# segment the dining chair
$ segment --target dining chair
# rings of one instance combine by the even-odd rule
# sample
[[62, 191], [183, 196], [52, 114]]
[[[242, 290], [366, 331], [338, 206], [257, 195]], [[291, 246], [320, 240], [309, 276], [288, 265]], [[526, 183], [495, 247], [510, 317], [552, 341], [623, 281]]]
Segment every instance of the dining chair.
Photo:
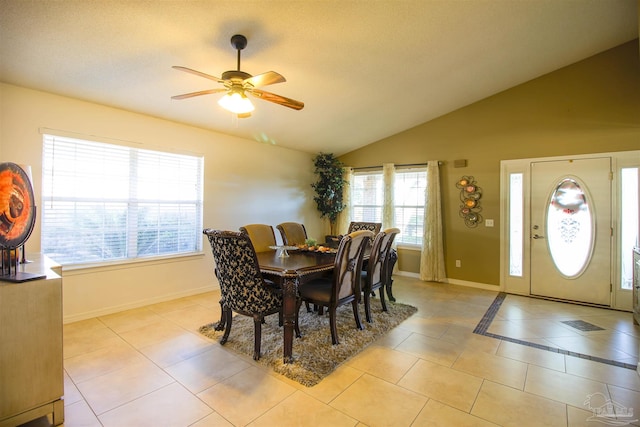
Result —
[[299, 286], [299, 293], [300, 297], [297, 302], [295, 327], [297, 336], [301, 336], [298, 321], [299, 309], [303, 301], [322, 307], [326, 307], [329, 312], [332, 344], [339, 344], [336, 320], [337, 307], [350, 303], [352, 304], [355, 322], [358, 329], [363, 329], [358, 310], [361, 290], [361, 274], [364, 251], [373, 236], [372, 231], [362, 230], [347, 235], [342, 238], [336, 254], [334, 270], [332, 276], [314, 279]]
[[270, 246], [276, 246], [276, 241], [275, 234], [272, 226], [264, 224], [249, 224], [239, 228], [241, 232], [248, 235], [256, 252], [265, 252], [271, 250]]
[[302, 244], [304, 244], [307, 239], [307, 233], [304, 225], [300, 223], [292, 222], [285, 222], [276, 226], [280, 233], [284, 244], [292, 246]]
[[375, 291], [379, 289], [380, 299], [382, 311], [387, 312], [384, 290], [391, 273], [389, 260], [393, 242], [400, 229], [396, 228], [389, 228], [379, 233], [375, 236], [367, 265], [362, 271], [361, 275], [362, 279], [362, 290], [364, 298], [365, 314], [366, 321], [372, 323], [371, 309], [370, 304], [371, 296], [375, 296]]
[[250, 239], [247, 234], [239, 232], [206, 229], [202, 232], [208, 236], [216, 266], [215, 272], [219, 282], [221, 291], [222, 321], [224, 325], [224, 332], [219, 344], [223, 345], [227, 342], [232, 326], [233, 312], [254, 318], [254, 360], [258, 360], [260, 356], [262, 323], [264, 322], [264, 317], [272, 314], [281, 313], [283, 302], [282, 291], [265, 280], [260, 271], [256, 253]]
[[351, 221], [349, 225], [348, 230], [348, 234], [357, 231], [362, 230], [366, 230], [373, 231], [374, 235], [379, 233], [382, 227], [382, 223], [372, 222], [355, 222]]

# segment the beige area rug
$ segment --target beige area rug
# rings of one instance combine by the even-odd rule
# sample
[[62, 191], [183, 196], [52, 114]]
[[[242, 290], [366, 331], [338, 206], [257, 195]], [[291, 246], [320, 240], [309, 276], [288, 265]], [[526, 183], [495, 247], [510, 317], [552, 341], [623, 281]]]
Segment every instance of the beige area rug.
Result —
[[[258, 363], [271, 367], [275, 371], [306, 386], [313, 386], [336, 369], [341, 364], [364, 349], [369, 344], [385, 334], [417, 311], [415, 307], [401, 303], [387, 302], [389, 312], [382, 312], [379, 301], [373, 299], [372, 304], [373, 323], [369, 324], [364, 318], [364, 308], [361, 306], [361, 318], [364, 330], [356, 329], [351, 304], [338, 308], [337, 319], [339, 345], [332, 345], [328, 313], [321, 316], [314, 312], [308, 314], [303, 306], [300, 311], [300, 326], [302, 338], [294, 338], [293, 347], [294, 363], [284, 364], [282, 347], [283, 331], [278, 325], [278, 314], [268, 316], [262, 328], [261, 356]], [[233, 320], [230, 336], [225, 346], [251, 358], [253, 354], [254, 330], [253, 319], [246, 316], [236, 315]], [[205, 336], [218, 340], [222, 337], [223, 331], [214, 331], [217, 322], [203, 326], [198, 330]]]

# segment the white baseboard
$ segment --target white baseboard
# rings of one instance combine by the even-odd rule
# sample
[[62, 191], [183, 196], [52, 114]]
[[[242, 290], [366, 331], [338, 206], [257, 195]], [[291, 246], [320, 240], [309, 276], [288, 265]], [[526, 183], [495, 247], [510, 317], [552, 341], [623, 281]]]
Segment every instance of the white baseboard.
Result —
[[65, 324], [111, 314], [123, 311], [172, 300], [212, 291], [220, 289], [216, 286], [203, 286], [203, 287], [175, 293], [167, 294], [133, 302], [118, 306], [106, 307], [96, 310], [76, 314], [69, 316], [63, 316], [63, 324]]
[[[467, 281], [447, 278], [444, 283], [482, 289], [487, 290], [496, 291], [500, 291], [500, 286], [476, 282]], [[409, 277], [417, 279], [421, 279], [419, 273], [409, 272], [404, 271], [394, 270], [393, 274], [398, 276]]]
[[500, 285], [495, 285], [476, 282], [467, 281], [455, 279], [451, 279], [447, 278], [447, 283], [463, 286], [481, 289], [495, 291], [500, 291]]
[[400, 271], [394, 270], [393, 274], [405, 277], [409, 277], [418, 279], [420, 278], [418, 273], [408, 272], [404, 271]]

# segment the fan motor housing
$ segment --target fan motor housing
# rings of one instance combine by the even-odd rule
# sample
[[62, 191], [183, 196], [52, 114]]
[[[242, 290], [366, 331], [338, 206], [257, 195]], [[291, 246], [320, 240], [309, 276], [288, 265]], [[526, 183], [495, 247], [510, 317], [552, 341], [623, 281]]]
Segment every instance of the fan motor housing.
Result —
[[231, 71], [226, 71], [222, 73], [222, 77], [221, 75], [222, 80], [229, 80], [233, 81], [235, 80], [239, 80], [241, 81], [246, 79], [252, 77], [252, 75], [248, 73], [242, 71], [236, 70], [229, 70]]

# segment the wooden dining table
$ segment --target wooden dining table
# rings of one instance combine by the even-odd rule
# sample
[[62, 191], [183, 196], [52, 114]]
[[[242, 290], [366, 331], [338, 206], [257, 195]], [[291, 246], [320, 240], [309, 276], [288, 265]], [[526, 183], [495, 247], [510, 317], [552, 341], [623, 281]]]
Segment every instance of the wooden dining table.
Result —
[[276, 281], [282, 284], [283, 294], [283, 353], [284, 363], [291, 363], [293, 359], [292, 351], [297, 303], [298, 287], [308, 281], [333, 271], [335, 259], [335, 253], [321, 253], [296, 250], [288, 252], [290, 256], [286, 257], [280, 256], [280, 251], [272, 251], [260, 252], [256, 254], [261, 272], [265, 277]]

